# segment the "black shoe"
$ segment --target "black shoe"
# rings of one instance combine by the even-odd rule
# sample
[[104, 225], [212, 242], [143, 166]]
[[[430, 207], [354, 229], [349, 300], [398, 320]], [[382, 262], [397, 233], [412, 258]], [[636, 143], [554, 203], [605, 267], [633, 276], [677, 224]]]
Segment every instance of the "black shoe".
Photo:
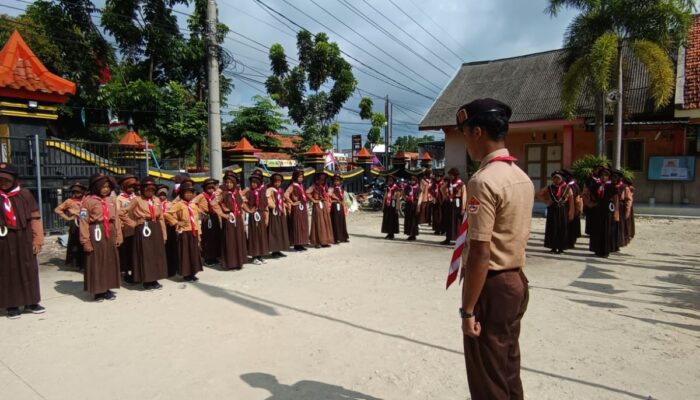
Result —
[[10, 308], [7, 308], [7, 318], [12, 319], [17, 319], [21, 317], [21, 313], [18, 307], [14, 307]]
[[159, 290], [163, 288], [163, 286], [158, 282], [156, 281], [151, 284], [151, 289]]
[[191, 276], [191, 281], [194, 282], [200, 281], [199, 280], [199, 278], [198, 278], [194, 275]]
[[287, 255], [281, 252], [278, 252], [278, 256], [283, 258], [286, 257], [287, 257]]
[[108, 290], [108, 291], [103, 294], [104, 299], [110, 301], [116, 300], [116, 294], [113, 292]]
[[25, 307], [25, 312], [29, 312], [33, 314], [41, 314], [46, 312], [45, 308], [38, 304], [33, 304], [35, 305], [30, 305]]
[[183, 279], [185, 282], [189, 282], [192, 281], [192, 276], [184, 276]]
[[94, 301], [97, 302], [103, 302], [105, 300], [105, 296], [104, 293], [102, 293], [94, 295]]
[[134, 284], [134, 279], [132, 275], [124, 275], [124, 279], [123, 277], [124, 282], [130, 284]]
[[328, 248], [332, 246], [328, 244], [320, 246], [323, 248]]
[[406, 239], [408, 241], [415, 241], [416, 239], [416, 237], [415, 236], [411, 236]]
[[272, 252], [270, 255], [270, 257], [275, 259], [280, 258], [279, 252]]
[[315, 245], [314, 248], [316, 249], [318, 249], [322, 246], [318, 245]]

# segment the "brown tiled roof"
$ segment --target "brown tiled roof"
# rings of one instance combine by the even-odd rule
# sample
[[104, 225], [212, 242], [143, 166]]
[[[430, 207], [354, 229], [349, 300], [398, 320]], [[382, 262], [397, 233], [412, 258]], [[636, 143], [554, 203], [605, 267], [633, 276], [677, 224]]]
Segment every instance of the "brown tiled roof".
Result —
[[285, 135], [272, 132], [266, 132], [265, 135], [273, 138], [278, 140], [280, 144], [279, 143], [278, 149], [293, 150], [297, 149], [297, 143], [301, 141], [301, 137], [297, 135]]
[[695, 109], [700, 108], [700, 15], [694, 15], [692, 24], [688, 34], [686, 51], [685, 56], [685, 74], [683, 106], [684, 109]]
[[53, 74], [46, 68], [31, 50], [18, 32], [14, 31], [0, 52], [0, 88], [5, 88], [30, 92], [65, 96], [75, 94], [77, 88], [74, 83]]
[[261, 160], [292, 160], [292, 158], [289, 154], [285, 153], [275, 152], [261, 152], [256, 154]]

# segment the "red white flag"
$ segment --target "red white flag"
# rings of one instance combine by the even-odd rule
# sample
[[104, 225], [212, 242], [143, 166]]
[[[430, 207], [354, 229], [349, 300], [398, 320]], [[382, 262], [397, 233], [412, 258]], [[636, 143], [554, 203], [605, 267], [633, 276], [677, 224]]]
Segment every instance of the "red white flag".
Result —
[[456, 240], [447, 278], [446, 287], [446, 291], [452, 283], [456, 280], [459, 273], [462, 262], [462, 254], [465, 246], [468, 228], [468, 213], [465, 213], [461, 224], [459, 228], [458, 236]]

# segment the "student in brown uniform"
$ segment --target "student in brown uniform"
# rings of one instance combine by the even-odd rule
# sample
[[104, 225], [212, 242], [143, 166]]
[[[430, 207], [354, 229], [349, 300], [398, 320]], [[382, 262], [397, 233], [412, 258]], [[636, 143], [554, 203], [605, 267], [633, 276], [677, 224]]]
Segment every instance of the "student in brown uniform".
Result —
[[116, 198], [119, 208], [119, 216], [121, 223], [123, 242], [119, 248], [119, 256], [120, 266], [124, 281], [128, 283], [133, 283], [133, 266], [132, 262], [133, 244], [133, 238], [135, 226], [133, 221], [128, 218], [127, 210], [131, 202], [135, 196], [136, 188], [138, 181], [136, 177], [132, 175], [124, 175], [118, 178], [117, 182], [120, 188], [120, 193]]
[[269, 247], [266, 220], [267, 222], [267, 198], [263, 182], [263, 175], [253, 174], [249, 178], [249, 187], [245, 190], [243, 194], [245, 201], [242, 207], [246, 213], [246, 217], [248, 228], [248, 255], [253, 258], [253, 264], [258, 265], [267, 263], [262, 257], [269, 255]]
[[628, 236], [627, 239], [629, 244], [635, 235], [634, 205], [634, 190], [633, 181], [627, 178], [623, 178], [626, 185], [625, 194], [626, 208], [625, 217], [626, 231]]
[[496, 100], [480, 99], [461, 107], [457, 115], [457, 127], [464, 133], [470, 159], [481, 161], [479, 169], [468, 182], [468, 209], [467, 258], [462, 270], [464, 279], [461, 314], [468, 384], [472, 400], [523, 400], [523, 391], [520, 375], [520, 354], [519, 345], [520, 323], [528, 304], [527, 280], [523, 272], [526, 246], [529, 236], [534, 197], [534, 189], [530, 179], [515, 163], [516, 159], [510, 156], [504, 142], [511, 113], [510, 107]]
[[386, 179], [386, 189], [384, 199], [382, 224], [381, 229], [381, 233], [387, 233], [385, 239], [393, 240], [395, 234], [399, 233], [399, 215], [397, 207], [401, 198], [401, 188], [397, 185], [394, 177], [390, 175]]
[[419, 215], [421, 211], [421, 190], [417, 180], [416, 176], [411, 175], [409, 179], [409, 184], [405, 187], [403, 196], [405, 204], [404, 219], [404, 234], [408, 236], [407, 241], [414, 241], [419, 234]]
[[539, 191], [535, 197], [547, 205], [547, 211], [545, 231], [544, 246], [550, 249], [550, 252], [560, 254], [569, 248], [569, 236], [568, 229], [569, 223], [573, 220], [575, 213], [575, 202], [574, 197], [569, 187], [564, 179], [564, 173], [561, 171], [556, 171], [552, 173], [552, 183]]
[[308, 198], [306, 194], [306, 190], [303, 183], [304, 177], [304, 170], [295, 170], [292, 176], [292, 182], [285, 191], [285, 198], [290, 206], [289, 219], [290, 241], [293, 246], [295, 251], [307, 251], [306, 247], [309, 243]]
[[333, 186], [329, 190], [329, 194], [331, 201], [331, 219], [334, 241], [337, 244], [343, 242], [349, 242], [349, 235], [347, 229], [346, 215], [347, 211], [344, 199], [343, 181], [341, 175], [335, 174], [332, 179]]
[[287, 216], [284, 192], [282, 187], [283, 177], [280, 173], [273, 173], [270, 178], [271, 182], [266, 191], [269, 223], [268, 224], [268, 235], [269, 249], [273, 257], [287, 257], [282, 251], [288, 251], [290, 247], [289, 232], [287, 221]]
[[110, 195], [115, 185], [114, 179], [103, 174], [92, 175], [89, 184], [90, 196], [83, 200], [80, 215], [80, 241], [86, 253], [86, 264], [84, 276], [84, 290], [88, 292], [94, 296], [95, 301], [116, 300], [116, 294], [110, 290], [119, 288], [121, 282], [119, 246], [123, 244], [123, 231], [121, 225], [122, 220], [118, 202]]
[[574, 200], [574, 214], [573, 218], [569, 223], [567, 227], [568, 249], [574, 249], [577, 241], [581, 236], [581, 222], [580, 218], [583, 211], [583, 201], [581, 195], [581, 190], [577, 181], [569, 170], [563, 169], [564, 176], [565, 180]]
[[307, 194], [313, 204], [311, 224], [310, 242], [316, 248], [325, 247], [329, 247], [334, 240], [330, 218], [330, 199], [326, 185], [326, 179], [327, 175], [323, 173], [316, 175], [312, 186], [307, 189]]
[[66, 253], [65, 265], [71, 265], [81, 271], [84, 269], [84, 252], [80, 243], [80, 233], [79, 226], [80, 210], [84, 195], [87, 189], [81, 182], [76, 182], [68, 188], [72, 196], [55, 208], [54, 212], [62, 219], [67, 222], [69, 231], [68, 236], [68, 241]]
[[167, 236], [164, 218], [159, 200], [155, 195], [157, 185], [153, 177], [146, 177], [141, 180], [140, 187], [141, 194], [132, 200], [127, 210], [129, 218], [134, 222], [135, 226], [132, 260], [134, 282], [142, 282], [144, 289], [150, 290], [163, 288], [158, 280], [167, 278], [168, 274], [165, 247]]
[[7, 317], [11, 319], [19, 318], [21, 314], [19, 307], [24, 307], [24, 311], [39, 314], [46, 311], [40, 304], [40, 290], [38, 264], [36, 255], [40, 252], [44, 242], [44, 234], [38, 206], [32, 194], [26, 189], [22, 189], [17, 179], [18, 172], [15, 166], [0, 162], [0, 206], [3, 210], [0, 214], [0, 308], [7, 309]]
[[418, 223], [421, 224], [431, 224], [433, 211], [433, 198], [430, 189], [433, 184], [433, 170], [429, 168], [424, 171], [419, 183], [421, 196]]
[[468, 191], [464, 183], [460, 177], [460, 171], [456, 168], [451, 168], [448, 172], [449, 178], [443, 186], [443, 195], [446, 200], [444, 208], [443, 220], [444, 228], [446, 232], [446, 239], [441, 244], [450, 244], [457, 239], [458, 231], [463, 219], [464, 214], [467, 206], [467, 197]]
[[200, 207], [192, 201], [195, 197], [193, 182], [190, 179], [182, 181], [178, 189], [180, 200], [172, 204], [165, 215], [167, 223], [175, 227], [177, 238], [179, 263], [177, 272], [186, 281], [193, 282], [198, 281], [196, 274], [202, 271], [202, 261], [200, 251]]
[[[178, 251], [177, 234], [175, 226], [167, 224], [167, 218], [166, 220], [166, 237], [167, 237], [165, 245], [166, 249], [166, 259], [168, 275], [168, 278], [172, 277], [177, 274], [178, 262]], [[156, 195], [160, 201], [161, 214], [165, 216], [167, 211], [169, 210], [173, 203], [168, 200], [168, 186], [160, 184], [157, 187]]]
[[432, 199], [433, 206], [432, 207], [432, 219], [431, 223], [434, 234], [439, 235], [445, 234], [442, 220], [443, 208], [443, 198], [441, 188], [444, 183], [442, 172], [435, 171], [433, 182], [429, 189]]
[[247, 245], [243, 206], [244, 200], [239, 187], [239, 178], [233, 171], [226, 171], [223, 180], [223, 186], [220, 199], [217, 203], [216, 208], [222, 221], [222, 232], [223, 230], [221, 264], [223, 270], [240, 270], [248, 260]]
[[218, 192], [219, 180], [209, 178], [202, 183], [203, 192], [196, 196], [194, 201], [199, 205], [201, 213], [201, 233], [202, 255], [204, 259], [204, 265], [216, 265], [221, 254], [221, 222], [219, 217], [214, 208], [215, 199], [221, 195]]

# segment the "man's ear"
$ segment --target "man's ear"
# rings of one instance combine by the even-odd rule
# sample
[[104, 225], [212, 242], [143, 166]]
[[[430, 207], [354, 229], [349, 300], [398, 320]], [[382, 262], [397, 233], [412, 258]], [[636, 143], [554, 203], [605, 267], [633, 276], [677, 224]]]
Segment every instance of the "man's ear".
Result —
[[482, 128], [478, 126], [474, 126], [476, 127], [471, 128], [471, 134], [473, 135], [474, 139], [479, 140], [483, 134]]

